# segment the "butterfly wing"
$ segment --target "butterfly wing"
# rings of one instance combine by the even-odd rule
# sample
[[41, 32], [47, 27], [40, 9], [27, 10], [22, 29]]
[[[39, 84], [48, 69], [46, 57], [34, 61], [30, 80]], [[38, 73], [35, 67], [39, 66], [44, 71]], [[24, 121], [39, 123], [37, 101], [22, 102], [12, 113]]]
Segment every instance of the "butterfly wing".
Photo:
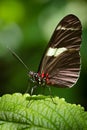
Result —
[[60, 87], [72, 87], [73, 84], [75, 84], [79, 76], [80, 68], [80, 57], [79, 53], [81, 41], [82, 28], [80, 20], [74, 15], [70, 14], [70, 15], [65, 16], [60, 22], [57, 26], [51, 38], [44, 54], [40, 63], [40, 65], [38, 71], [40, 73], [45, 72], [43, 73], [48, 73], [48, 77], [47, 84], [54, 85]]

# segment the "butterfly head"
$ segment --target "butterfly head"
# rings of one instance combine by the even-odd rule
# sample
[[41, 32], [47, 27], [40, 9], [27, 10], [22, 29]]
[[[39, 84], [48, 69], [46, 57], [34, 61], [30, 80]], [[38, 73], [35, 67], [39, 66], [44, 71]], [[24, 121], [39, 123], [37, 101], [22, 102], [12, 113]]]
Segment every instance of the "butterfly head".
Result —
[[47, 83], [48, 79], [48, 72], [46, 75], [43, 71], [40, 75], [40, 73], [36, 73], [32, 71], [30, 71], [29, 74], [30, 79], [32, 82], [37, 84], [43, 86]]

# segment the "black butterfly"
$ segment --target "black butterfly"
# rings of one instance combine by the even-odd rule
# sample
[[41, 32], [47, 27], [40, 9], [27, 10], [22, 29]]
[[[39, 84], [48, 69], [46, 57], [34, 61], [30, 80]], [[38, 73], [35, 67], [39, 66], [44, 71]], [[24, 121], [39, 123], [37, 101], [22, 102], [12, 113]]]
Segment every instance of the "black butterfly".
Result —
[[[80, 20], [74, 15], [70, 14], [70, 15], [65, 16], [60, 22], [57, 26], [51, 38], [43, 56], [40, 63], [37, 73], [30, 71], [28, 75], [29, 75], [30, 79], [33, 83], [38, 86], [39, 85], [43, 86], [48, 85], [52, 85], [58, 87], [64, 88], [65, 87], [69, 87], [69, 88], [73, 86], [76, 82], [79, 76], [80, 70], [80, 54], [79, 56], [80, 51], [81, 37], [82, 32], [82, 28]], [[17, 56], [16, 57], [20, 60]]]

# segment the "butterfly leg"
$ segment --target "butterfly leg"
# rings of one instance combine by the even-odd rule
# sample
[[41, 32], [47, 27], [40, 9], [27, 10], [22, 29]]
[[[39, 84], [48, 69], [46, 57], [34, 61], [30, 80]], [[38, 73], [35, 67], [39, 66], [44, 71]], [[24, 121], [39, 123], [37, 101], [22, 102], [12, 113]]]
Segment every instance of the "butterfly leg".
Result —
[[35, 85], [35, 86], [31, 88], [31, 95], [32, 95], [34, 91], [38, 86]]
[[54, 102], [51, 90], [52, 89], [48, 86], [49, 91], [50, 95], [50, 99], [51, 98], [53, 103], [57, 105], [57, 104], [58, 103]]
[[31, 88], [31, 83], [29, 79], [28, 78], [27, 88], [25, 92], [26, 93], [30, 93], [31, 91], [30, 92]]

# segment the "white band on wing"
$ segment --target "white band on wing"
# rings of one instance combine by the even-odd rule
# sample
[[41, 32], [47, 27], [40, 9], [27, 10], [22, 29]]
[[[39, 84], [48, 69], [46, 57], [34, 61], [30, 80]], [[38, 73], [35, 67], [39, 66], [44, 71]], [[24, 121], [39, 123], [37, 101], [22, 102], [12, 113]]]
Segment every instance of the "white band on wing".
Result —
[[48, 50], [46, 55], [48, 56], [52, 56], [56, 57], [68, 49], [64, 47], [60, 48], [51, 48], [51, 46]]
[[69, 27], [64, 27], [60, 25], [55, 29], [57, 30], [61, 30], [59, 29], [64, 30], [73, 30], [71, 31], [75, 30], [79, 30], [79, 28]]

